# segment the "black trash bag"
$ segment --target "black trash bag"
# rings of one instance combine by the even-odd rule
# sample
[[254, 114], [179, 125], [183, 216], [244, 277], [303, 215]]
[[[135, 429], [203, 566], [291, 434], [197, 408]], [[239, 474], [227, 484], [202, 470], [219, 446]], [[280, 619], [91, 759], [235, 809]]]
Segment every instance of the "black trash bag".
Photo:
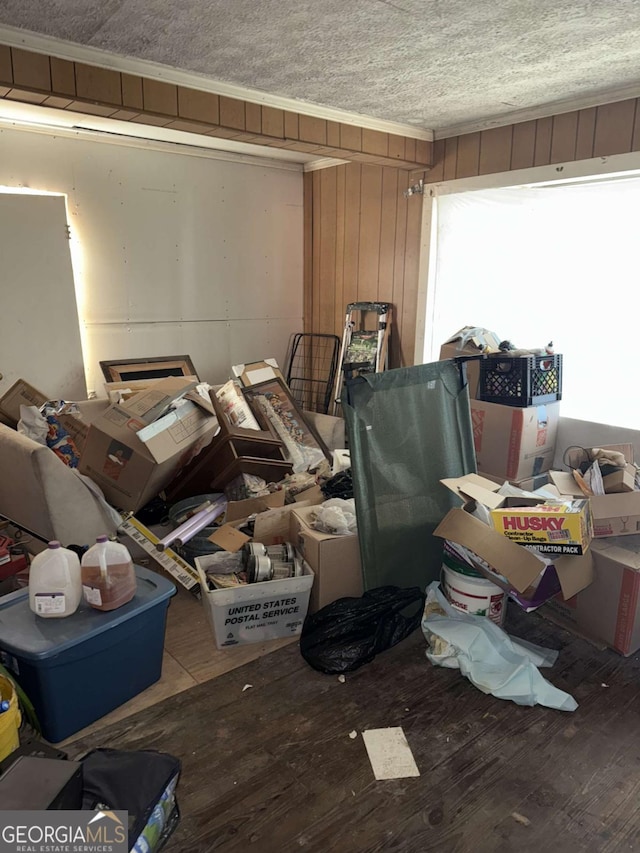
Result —
[[[360, 598], [351, 597], [339, 599], [306, 618], [301, 634], [300, 644], [301, 654], [309, 665], [317, 670], [328, 674], [350, 672], [373, 660], [376, 655], [392, 647], [407, 637], [420, 625], [424, 608], [425, 596], [419, 587], [405, 588], [384, 586], [369, 590]], [[415, 604], [416, 611], [410, 616], [403, 615], [402, 611]]]
[[129, 818], [128, 835], [129, 850], [133, 850], [141, 834], [145, 832], [145, 840], [136, 849], [159, 851], [178, 824], [180, 815], [175, 795], [175, 791], [181, 768], [181, 762], [170, 754], [149, 750], [131, 751], [100, 748], [87, 753], [81, 760], [83, 765], [83, 810], [127, 810]]

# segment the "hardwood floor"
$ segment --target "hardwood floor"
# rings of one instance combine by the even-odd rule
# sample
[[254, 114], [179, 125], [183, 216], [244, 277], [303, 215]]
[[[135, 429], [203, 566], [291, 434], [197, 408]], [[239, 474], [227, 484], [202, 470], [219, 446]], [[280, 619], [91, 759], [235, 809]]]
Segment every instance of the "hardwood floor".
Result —
[[[435, 853], [539, 853], [550, 849], [562, 853], [605, 853], [640, 850], [640, 662], [595, 647], [537, 616], [512, 611], [506, 629], [531, 641], [562, 650], [556, 666], [544, 672], [554, 684], [573, 694], [580, 706], [574, 713], [519, 706], [482, 694], [456, 671], [431, 667], [425, 656], [425, 642], [420, 631], [341, 682], [337, 678], [312, 671], [301, 658], [295, 643], [210, 680], [196, 685], [86, 737], [79, 737], [67, 748], [73, 758], [98, 745], [165, 750], [181, 758], [183, 766], [178, 795], [183, 820], [165, 848], [167, 853], [258, 850], [264, 853], [304, 851]], [[422, 776], [416, 778], [376, 782], [360, 735], [365, 729], [402, 725]]]

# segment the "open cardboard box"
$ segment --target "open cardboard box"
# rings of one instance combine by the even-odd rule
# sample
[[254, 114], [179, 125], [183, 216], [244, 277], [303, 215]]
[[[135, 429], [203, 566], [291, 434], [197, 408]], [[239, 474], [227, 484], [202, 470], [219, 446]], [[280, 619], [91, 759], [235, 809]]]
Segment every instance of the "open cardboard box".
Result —
[[585, 553], [593, 536], [592, 522], [589, 503], [583, 496], [577, 499], [567, 497], [561, 499], [559, 495], [555, 501], [546, 496], [530, 493], [520, 496], [497, 494], [501, 486], [478, 475], [472, 474], [457, 478], [452, 478], [440, 481], [464, 500], [470, 498], [487, 507], [493, 527], [497, 532], [521, 545], [532, 545], [541, 553], [576, 556]]
[[[536, 599], [536, 591], [540, 588], [547, 573], [555, 572], [564, 597], [569, 598], [588, 586], [593, 578], [593, 563], [591, 553], [579, 556], [564, 555], [549, 561], [505, 537], [491, 527], [471, 515], [477, 500], [489, 509], [500, 507], [504, 498], [496, 493], [498, 485], [475, 474], [471, 474], [464, 477], [440, 481], [457, 494], [464, 503], [463, 508], [452, 508], [435, 530], [434, 535], [463, 546], [482, 560], [474, 566], [483, 574], [495, 583], [512, 592], [522, 607], [535, 601], [537, 606], [543, 602]], [[492, 568], [493, 572], [488, 571], [486, 565]], [[497, 574], [507, 581], [501, 581]]]
[[[590, 500], [595, 538], [636, 534], [640, 531], [640, 491], [635, 491], [592, 496]], [[574, 496], [585, 497], [570, 472], [558, 471], [551, 471], [548, 476], [561, 493]], [[604, 449], [616, 450], [623, 453], [627, 462], [633, 465], [634, 461], [633, 445], [628, 444], [600, 446]], [[579, 460], [569, 452], [568, 465], [578, 467]]]
[[122, 509], [136, 511], [159, 493], [202, 447], [209, 444], [218, 428], [217, 419], [191, 399], [152, 423], [145, 422], [154, 410], [163, 412], [167, 399], [179, 396], [178, 382], [185, 390], [193, 384], [185, 378], [171, 377], [158, 383], [151, 396], [134, 398], [133, 410], [122, 404], [109, 406], [91, 422], [82, 453], [79, 468], [80, 472], [88, 475], [100, 486], [109, 502]]

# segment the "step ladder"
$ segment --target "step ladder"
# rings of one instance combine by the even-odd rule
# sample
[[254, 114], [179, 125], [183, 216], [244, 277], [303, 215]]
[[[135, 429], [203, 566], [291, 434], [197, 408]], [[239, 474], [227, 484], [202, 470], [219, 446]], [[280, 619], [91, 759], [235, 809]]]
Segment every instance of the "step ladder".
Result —
[[337, 371], [333, 404], [333, 415], [339, 415], [342, 395], [346, 380], [367, 373], [383, 372], [388, 366], [388, 344], [392, 321], [392, 307], [389, 303], [377, 302], [354, 302], [347, 305], [344, 330]]

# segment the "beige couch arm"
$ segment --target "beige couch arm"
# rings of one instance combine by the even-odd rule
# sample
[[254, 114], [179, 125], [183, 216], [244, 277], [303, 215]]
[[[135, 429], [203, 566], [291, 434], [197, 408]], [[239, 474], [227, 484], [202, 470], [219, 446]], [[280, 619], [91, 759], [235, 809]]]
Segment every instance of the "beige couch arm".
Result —
[[0, 424], [0, 514], [29, 531], [47, 540], [58, 539], [64, 545], [75, 544], [79, 545], [92, 544], [98, 535], [115, 532], [115, 524], [103, 510], [98, 501], [76, 473], [62, 462], [53, 451], [8, 427]]

